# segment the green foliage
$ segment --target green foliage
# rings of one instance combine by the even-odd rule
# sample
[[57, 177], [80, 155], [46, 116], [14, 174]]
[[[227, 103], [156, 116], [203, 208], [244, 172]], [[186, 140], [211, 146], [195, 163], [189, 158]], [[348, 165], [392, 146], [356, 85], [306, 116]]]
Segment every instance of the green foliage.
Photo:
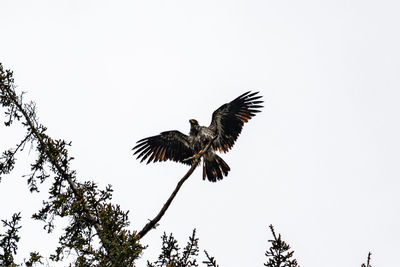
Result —
[[18, 232], [21, 227], [22, 226], [18, 226], [21, 219], [20, 213], [15, 213], [12, 217], [11, 221], [1, 220], [4, 228], [6, 228], [6, 232], [4, 234], [0, 234], [0, 266], [16, 266], [14, 262], [14, 256], [17, 250], [17, 244], [20, 239]]
[[207, 260], [202, 262], [208, 265], [206, 266], [208, 267], [219, 267], [218, 263], [217, 265], [215, 258], [214, 260], [214, 257], [210, 256], [206, 250], [204, 251], [207, 258]]
[[[68, 153], [68, 148], [72, 143], [59, 139], [55, 140], [46, 134], [47, 128], [38, 122], [35, 103], [31, 102], [27, 104], [23, 102], [23, 93], [19, 97], [15, 91], [14, 82], [11, 71], [5, 71], [0, 63], [0, 104], [5, 110], [6, 119], [5, 126], [11, 126], [13, 122], [20, 121], [27, 131], [23, 139], [13, 148], [6, 150], [0, 158], [0, 177], [13, 171], [17, 153], [25, 148], [25, 143], [30, 143], [37, 153], [36, 159], [31, 165], [31, 173], [25, 176], [31, 192], [38, 192], [40, 184], [48, 179], [52, 179], [52, 183], [47, 200], [43, 202], [43, 207], [32, 217], [45, 223], [44, 228], [50, 233], [55, 227], [54, 220], [58, 218], [67, 217], [70, 222], [59, 239], [59, 245], [55, 252], [49, 259], [59, 261], [63, 260], [65, 255], [72, 251], [78, 256], [75, 262], [75, 266], [133, 266], [134, 260], [138, 258], [143, 248], [139, 243], [137, 233], [125, 229], [129, 226], [128, 213], [121, 210], [119, 206], [111, 203], [112, 189], [109, 185], [104, 190], [99, 189], [94, 182], [88, 181], [82, 183], [78, 181], [75, 170], [70, 169], [70, 164], [73, 159]], [[7, 264], [12, 262], [17, 247], [16, 243], [19, 238], [16, 234], [19, 217], [15, 217], [14, 232], [3, 237], [5, 241], [3, 259]], [[40, 261], [40, 254], [32, 253], [30, 259], [26, 264], [32, 264]]]
[[153, 263], [148, 262], [148, 267], [194, 267], [198, 265], [196, 258], [199, 252], [198, 242], [198, 238], [196, 236], [196, 230], [194, 229], [192, 234], [189, 238], [189, 240], [182, 253], [180, 253], [180, 249], [177, 241], [171, 233], [168, 237], [164, 231], [162, 238], [162, 246], [161, 253], [158, 258], [158, 260]]
[[[18, 225], [21, 219], [20, 213], [15, 213], [12, 217], [11, 221], [1, 220], [4, 228], [6, 229], [5, 233], [3, 234], [0, 233], [0, 266], [18, 266], [14, 261], [14, 256], [16, 253], [18, 248], [17, 244], [20, 239], [18, 232], [22, 227]], [[37, 263], [42, 263], [41, 260], [42, 256], [36, 252], [31, 252], [29, 260], [24, 264], [28, 267], [33, 266]]]
[[[176, 239], [175, 239], [171, 233], [168, 237], [164, 231], [162, 238], [162, 245], [161, 252], [158, 258], [158, 260], [153, 263], [147, 262], [147, 267], [197, 267], [199, 266], [196, 258], [199, 256], [199, 249], [198, 242], [199, 240], [196, 236], [196, 229], [194, 229], [191, 235], [187, 244], [183, 250], [181, 254], [180, 250], [181, 250]], [[208, 252], [204, 250], [207, 260], [202, 262], [208, 267], [218, 267], [214, 257], [209, 256]]]
[[[53, 231], [56, 218], [68, 218], [69, 223], [59, 238], [59, 245], [50, 259], [54, 261], [61, 261], [72, 252], [77, 256], [73, 263], [74, 266], [134, 266], [134, 262], [141, 254], [144, 248], [139, 244], [139, 239], [152, 229], [161, 218], [184, 181], [189, 177], [195, 166], [182, 178], [177, 187], [158, 215], [138, 233], [126, 229], [129, 225], [128, 212], [122, 211], [118, 205], [112, 203], [112, 188], [110, 184], [104, 189], [99, 189], [96, 183], [89, 181], [79, 182], [76, 176], [76, 172], [70, 168], [70, 164], [73, 159], [67, 152], [72, 143], [61, 139], [54, 139], [47, 135], [45, 126], [39, 123], [36, 113], [36, 105], [32, 102], [24, 103], [23, 98], [24, 94], [17, 95], [14, 84], [13, 73], [8, 70], [4, 70], [0, 62], [0, 105], [4, 108], [5, 120], [4, 125], [8, 127], [15, 122], [20, 122], [26, 131], [23, 138], [15, 146], [3, 152], [0, 157], [0, 182], [4, 175], [10, 174], [13, 170], [18, 152], [24, 150], [26, 143], [36, 150], [36, 158], [31, 165], [31, 173], [26, 176], [30, 192], [39, 192], [40, 184], [49, 178], [52, 182], [47, 199], [43, 203], [43, 207], [33, 215], [33, 219], [44, 222], [44, 229], [49, 233]], [[147, 262], [148, 267], [198, 267], [197, 258], [199, 254], [198, 239], [194, 230], [188, 242], [182, 251], [172, 234], [162, 236], [162, 249], [157, 261], [153, 263]], [[11, 221], [1, 220], [5, 229], [4, 234], [0, 233], [0, 266], [17, 266], [14, 260], [19, 239], [18, 233], [21, 217], [19, 213], [13, 215]], [[276, 235], [271, 224], [271, 229], [274, 239], [268, 241], [272, 244], [265, 254], [268, 262], [263, 265], [269, 267], [298, 267], [297, 261], [292, 259], [294, 251], [290, 251], [289, 245]], [[33, 251], [25, 265], [32, 266], [41, 262], [42, 256]], [[204, 251], [207, 260], [202, 262], [209, 267], [219, 267], [214, 258]], [[369, 253], [367, 264], [361, 267], [371, 267]], [[205, 150], [211, 146], [211, 141]]]
[[269, 225], [270, 229], [273, 235], [274, 240], [269, 240], [270, 244], [271, 242], [271, 247], [266, 251], [265, 255], [267, 256], [268, 262], [263, 264], [266, 266], [269, 267], [298, 267], [298, 264], [296, 259], [290, 259], [293, 257], [294, 251], [289, 251], [290, 247], [286, 242], [281, 239], [281, 235], [276, 236], [274, 229], [272, 225]]
[[[0, 104], [6, 109], [5, 114], [7, 119], [4, 123], [6, 126], [10, 126], [14, 120], [20, 120], [22, 116], [17, 110], [16, 106], [11, 99], [18, 99], [13, 87], [14, 80], [12, 76], [12, 72], [8, 70], [4, 70], [0, 62]], [[17, 144], [16, 149], [11, 149], [4, 151], [0, 157], [0, 181], [5, 174], [9, 174], [13, 169], [15, 164], [15, 155], [20, 148], [24, 145], [28, 138], [29, 137], [25, 137], [21, 143]]]
[[[8, 119], [4, 124], [9, 127], [14, 120], [20, 120], [22, 116], [19, 112], [16, 112], [17, 108], [16, 104], [11, 100], [18, 98], [15, 92], [13, 82], [14, 84], [13, 73], [9, 70], [4, 70], [2, 65], [0, 62], [0, 104], [6, 108], [5, 114]], [[22, 94], [21, 97], [22, 99]]]
[[30, 255], [30, 256], [29, 260], [25, 262], [25, 265], [28, 267], [34, 266], [37, 263], [43, 264], [42, 260], [41, 262], [42, 257], [39, 253], [35, 252], [31, 252]]

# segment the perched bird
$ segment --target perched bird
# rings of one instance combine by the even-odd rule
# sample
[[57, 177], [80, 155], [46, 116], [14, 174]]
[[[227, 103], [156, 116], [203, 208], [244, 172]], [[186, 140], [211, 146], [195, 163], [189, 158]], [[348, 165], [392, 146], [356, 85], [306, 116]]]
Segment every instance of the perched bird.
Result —
[[[194, 119], [189, 120], [191, 128], [188, 136], [176, 130], [168, 131], [163, 132], [157, 135], [139, 140], [134, 148], [134, 155], [138, 154], [137, 159], [141, 158], [141, 162], [147, 159], [147, 164], [153, 162], [170, 160], [185, 164], [192, 165], [195, 158], [199, 157], [199, 153], [203, 153], [203, 180], [207, 177], [209, 181], [214, 182], [221, 179], [228, 174], [230, 168], [226, 162], [216, 154], [216, 150], [225, 153], [231, 149], [240, 133], [244, 124], [259, 112], [263, 106], [259, 105], [263, 102], [257, 92], [251, 92], [250, 91], [241, 95], [232, 101], [223, 105], [213, 112], [211, 124], [208, 127], [202, 126]], [[204, 154], [203, 150], [212, 141], [211, 146]]]

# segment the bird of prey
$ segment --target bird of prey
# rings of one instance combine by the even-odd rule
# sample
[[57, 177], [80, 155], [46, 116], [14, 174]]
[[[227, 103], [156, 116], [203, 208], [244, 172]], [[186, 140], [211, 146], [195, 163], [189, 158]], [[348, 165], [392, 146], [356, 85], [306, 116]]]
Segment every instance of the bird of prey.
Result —
[[[134, 155], [138, 154], [137, 159], [141, 159], [141, 163], [148, 158], [147, 163], [170, 160], [185, 164], [192, 165], [195, 158], [199, 157], [199, 153], [203, 153], [203, 181], [206, 177], [209, 181], [214, 182], [221, 180], [228, 174], [230, 168], [226, 162], [216, 154], [216, 150], [225, 153], [231, 149], [242, 130], [243, 125], [260, 111], [262, 101], [259, 92], [253, 92], [249, 91], [241, 95], [230, 102], [223, 105], [213, 112], [211, 124], [207, 127], [199, 125], [198, 121], [194, 119], [189, 120], [190, 124], [190, 131], [188, 136], [176, 130], [162, 132], [158, 135], [149, 137], [139, 140], [134, 148]], [[203, 150], [212, 140], [211, 146], [204, 154]]]

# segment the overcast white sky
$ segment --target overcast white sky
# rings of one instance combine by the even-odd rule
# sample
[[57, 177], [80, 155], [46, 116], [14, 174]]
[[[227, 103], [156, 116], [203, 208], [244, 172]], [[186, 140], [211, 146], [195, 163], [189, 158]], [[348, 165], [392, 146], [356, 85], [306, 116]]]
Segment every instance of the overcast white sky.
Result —
[[[183, 247], [193, 228], [197, 228], [201, 248], [209, 251], [223, 267], [262, 266], [270, 235], [268, 225], [273, 224], [295, 251], [295, 256], [301, 265], [306, 267], [360, 266], [371, 250], [373, 266], [393, 266], [400, 249], [400, 171], [399, 167], [400, 153], [400, 74], [399, 1], [268, 1], [30, 1], [4, 1], [0, 3], [1, 15], [0, 62], [13, 71], [18, 89], [29, 92], [25, 98], [36, 101], [41, 122], [47, 126], [52, 137], [72, 140], [71, 154], [76, 158], [74, 165], [80, 180], [94, 180], [102, 186], [112, 184], [115, 190], [114, 201], [130, 212], [131, 230], [140, 230], [149, 219], [154, 217], [188, 167], [175, 163], [141, 164], [132, 157], [131, 149], [139, 139], [173, 128], [188, 134], [188, 119], [195, 118], [203, 125], [209, 125], [213, 110], [248, 90], [261, 91], [265, 101], [265, 109], [247, 124], [232, 151], [222, 156], [232, 168], [228, 177], [217, 183], [202, 181], [200, 168], [187, 181], [158, 227], [142, 240], [150, 246], [136, 265], [145, 267], [145, 260], [155, 260], [160, 250], [162, 232], [173, 232]], [[58, 235], [48, 235], [41, 229], [43, 225], [30, 219], [47, 195], [45, 185], [41, 194], [29, 194], [23, 175], [29, 173], [29, 162], [35, 153], [27, 151], [19, 156], [20, 161], [15, 171], [0, 182], [0, 218], [9, 218], [14, 211], [22, 211], [23, 223], [19, 260], [27, 256], [29, 251], [36, 250], [48, 256], [50, 246], [57, 244]], [[13, 145], [23, 133], [19, 127], [8, 129], [1, 127], [1, 151]]]

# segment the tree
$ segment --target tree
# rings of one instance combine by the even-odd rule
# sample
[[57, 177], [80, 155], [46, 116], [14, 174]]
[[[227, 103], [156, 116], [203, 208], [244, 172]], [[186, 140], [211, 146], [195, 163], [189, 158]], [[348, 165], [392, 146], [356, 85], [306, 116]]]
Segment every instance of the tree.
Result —
[[363, 267], [372, 267], [372, 265], [370, 265], [371, 256], [371, 252], [369, 252], [368, 255], [367, 260], [367, 264], [364, 263], [360, 266]]
[[[13, 75], [11, 71], [4, 69], [0, 62], [0, 103], [5, 112], [6, 119], [5, 126], [9, 127], [14, 123], [19, 121], [25, 129], [24, 137], [14, 147], [4, 151], [0, 157], [0, 182], [3, 177], [13, 171], [18, 153], [29, 143], [36, 151], [36, 159], [31, 165], [31, 173], [26, 178], [31, 192], [39, 192], [41, 183], [49, 179], [52, 183], [47, 199], [38, 212], [31, 217], [45, 223], [44, 229], [50, 233], [55, 229], [54, 220], [58, 217], [69, 217], [69, 224], [59, 239], [59, 245], [49, 259], [57, 262], [63, 260], [68, 252], [74, 251], [77, 256], [73, 264], [77, 266], [134, 266], [135, 260], [139, 258], [144, 248], [140, 243], [140, 239], [155, 227], [165, 213], [183, 184], [193, 172], [201, 159], [202, 155], [208, 151], [212, 139], [193, 162], [191, 167], [178, 183], [175, 189], [157, 215], [139, 231], [128, 230], [129, 224], [128, 211], [121, 210], [119, 205], [112, 203], [113, 186], [109, 185], [102, 189], [93, 181], [80, 181], [76, 175], [76, 171], [71, 169], [70, 164], [74, 158], [67, 152], [72, 143], [61, 139], [54, 139], [46, 133], [47, 128], [39, 122], [36, 113], [36, 106], [34, 102], [24, 102], [24, 92], [18, 95], [15, 90]], [[198, 266], [199, 244], [194, 230], [182, 252], [172, 234], [162, 236], [162, 249], [158, 260], [152, 263], [148, 262], [148, 267], [187, 267]], [[16, 212], [10, 220], [2, 220], [3, 229], [0, 233], [0, 266], [17, 266], [13, 259], [18, 247], [21, 214]], [[281, 239], [281, 235], [276, 235], [274, 229], [271, 224], [270, 228], [274, 239], [269, 241], [272, 245], [266, 253], [268, 262], [263, 265], [269, 267], [294, 267], [298, 266], [289, 245]], [[31, 252], [25, 265], [30, 266], [41, 263], [43, 257], [36, 252]], [[206, 258], [202, 263], [209, 267], [218, 267], [217, 261], [204, 250]], [[366, 267], [369, 266], [370, 253]]]
[[[0, 158], [0, 179], [14, 169], [17, 154], [24, 149], [26, 144], [30, 144], [37, 152], [36, 159], [31, 165], [31, 173], [26, 177], [31, 192], [39, 192], [40, 186], [46, 180], [51, 179], [52, 183], [47, 200], [43, 203], [43, 207], [36, 213], [31, 218], [45, 222], [44, 229], [50, 233], [55, 228], [54, 221], [56, 217], [69, 217], [69, 223], [59, 240], [59, 245], [49, 259], [55, 261], [63, 261], [65, 253], [73, 251], [78, 255], [75, 261], [76, 266], [133, 266], [134, 262], [140, 255], [144, 248], [139, 242], [155, 226], [165, 213], [182, 185], [194, 171], [202, 156], [210, 148], [211, 142], [205, 147], [199, 157], [194, 160], [190, 169], [181, 179], [165, 204], [155, 218], [148, 223], [139, 232], [129, 230], [128, 212], [121, 210], [119, 205], [112, 203], [112, 186], [101, 189], [92, 181], [79, 181], [76, 176], [76, 171], [70, 168], [70, 162], [74, 159], [67, 152], [72, 143], [61, 139], [54, 139], [46, 133], [47, 128], [39, 122], [36, 113], [36, 106], [34, 102], [23, 102], [24, 93], [18, 95], [15, 90], [13, 75], [11, 71], [4, 69], [0, 62], [0, 104], [5, 110], [6, 119], [5, 126], [9, 127], [15, 122], [20, 122], [26, 131], [24, 137], [16, 146], [5, 151]], [[13, 256], [17, 250], [18, 235], [20, 214], [15, 214], [10, 222], [3, 221], [4, 226], [10, 228], [2, 237], [0, 245], [3, 250], [0, 260], [1, 265], [15, 265]], [[33, 252], [27, 264], [32, 264], [40, 261], [41, 256]]]
[[198, 266], [197, 260], [196, 258], [199, 252], [198, 241], [199, 241], [196, 235], [196, 230], [194, 229], [192, 234], [189, 238], [189, 240], [182, 253], [180, 253], [180, 249], [177, 241], [171, 233], [168, 237], [165, 232], [162, 238], [162, 244], [161, 253], [157, 261], [153, 263], [148, 262], [148, 267], [162, 267], [166, 266], [177, 267], [193, 267]]
[[297, 259], [292, 259], [294, 251], [290, 251], [290, 246], [284, 241], [282, 239], [280, 234], [277, 236], [272, 225], [269, 225], [270, 229], [272, 233], [274, 239], [267, 241], [271, 243], [271, 247], [267, 250], [265, 254], [268, 260], [264, 265], [268, 267], [298, 267]]
[[[16, 95], [12, 71], [4, 70], [0, 63], [0, 103], [5, 110], [6, 118], [5, 125], [9, 127], [15, 122], [21, 122], [26, 130], [25, 136], [16, 146], [5, 151], [0, 158], [0, 179], [13, 170], [18, 152], [24, 149], [26, 144], [30, 143], [37, 153], [37, 158], [31, 165], [31, 172], [27, 177], [28, 184], [31, 192], [39, 191], [39, 185], [48, 179], [52, 178], [52, 185], [47, 199], [40, 210], [32, 216], [36, 220], [45, 222], [45, 229], [50, 233], [54, 228], [54, 218], [59, 217], [68, 217], [70, 222], [60, 239], [58, 247], [50, 258], [55, 261], [61, 261], [64, 257], [64, 253], [72, 250], [77, 253], [76, 265], [83, 266], [133, 266], [134, 260], [138, 258], [143, 248], [139, 242], [140, 237], [136, 232], [126, 229], [129, 224], [128, 212], [122, 211], [118, 205], [112, 203], [112, 189], [111, 184], [102, 190], [92, 181], [79, 182], [76, 176], [76, 172], [70, 168], [70, 162], [74, 159], [68, 153], [68, 148], [72, 143], [60, 139], [56, 140], [46, 134], [47, 128], [38, 121], [36, 114], [36, 107], [33, 102], [25, 103], [23, 99], [24, 94]], [[18, 237], [10, 235], [11, 240], [18, 242]], [[12, 252], [16, 252], [16, 246], [11, 246]], [[13, 218], [15, 226], [19, 218]], [[13, 259], [7, 256], [8, 263]], [[11, 251], [6, 247], [5, 252]]]
[[18, 235], [18, 230], [22, 227], [17, 225], [21, 218], [19, 213], [15, 213], [12, 217], [11, 221], [1, 220], [3, 224], [3, 227], [8, 228], [5, 234], [0, 234], [0, 248], [2, 249], [2, 253], [0, 255], [0, 263], [3, 263], [3, 265], [10, 266], [14, 264], [14, 259], [13, 254], [15, 254], [17, 249], [17, 244], [20, 238]]
[[[7, 69], [6, 71], [0, 63], [0, 104], [6, 109], [5, 114], [7, 118], [5, 125], [9, 127], [15, 122], [21, 122], [26, 130], [25, 136], [16, 146], [5, 151], [0, 158], [0, 181], [3, 176], [10, 173], [14, 168], [17, 153], [23, 150], [28, 142], [35, 148], [37, 155], [35, 162], [31, 164], [31, 173], [26, 177], [31, 192], [39, 192], [39, 185], [51, 177], [52, 183], [47, 202], [45, 201], [42, 208], [32, 216], [36, 220], [45, 222], [45, 229], [50, 233], [54, 228], [54, 221], [56, 217], [67, 217], [71, 220], [59, 240], [59, 245], [50, 258], [55, 261], [63, 260], [65, 252], [74, 251], [78, 256], [74, 264], [80, 266], [133, 266], [134, 261], [138, 258], [144, 247], [138, 241], [152, 229], [163, 216], [182, 185], [194, 171], [202, 156], [210, 148], [211, 142], [206, 146], [200, 156], [194, 160], [190, 169], [179, 182], [169, 198], [156, 217], [144, 226], [142, 230], [138, 232], [128, 230], [129, 223], [128, 212], [122, 211], [119, 205], [112, 203], [112, 185], [100, 190], [94, 181], [79, 182], [75, 170], [70, 169], [70, 162], [74, 159], [68, 153], [68, 148], [72, 143], [61, 139], [52, 139], [46, 132], [47, 128], [38, 121], [34, 102], [25, 103], [23, 99], [24, 93], [17, 95], [14, 84], [13, 73]], [[6, 225], [11, 227], [11, 233], [4, 236], [4, 258], [1, 263], [8, 265], [13, 264], [13, 256], [16, 252], [19, 237], [15, 234], [19, 229], [16, 225], [20, 219], [19, 215], [12, 218], [12, 225], [5, 221]]]

